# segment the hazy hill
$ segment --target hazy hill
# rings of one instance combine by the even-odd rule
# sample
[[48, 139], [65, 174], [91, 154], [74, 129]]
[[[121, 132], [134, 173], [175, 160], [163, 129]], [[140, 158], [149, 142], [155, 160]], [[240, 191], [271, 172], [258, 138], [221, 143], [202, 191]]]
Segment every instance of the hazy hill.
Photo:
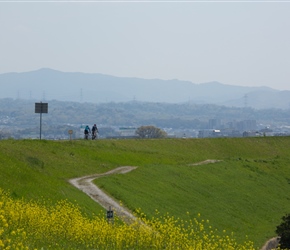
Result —
[[149, 102], [158, 102], [177, 103], [190, 102], [198, 104], [205, 104], [203, 103], [243, 107], [247, 106], [255, 108], [289, 108], [290, 91], [280, 91], [265, 87], [246, 87], [227, 85], [216, 82], [197, 84], [188, 81], [172, 80], [148, 79], [109, 76], [109, 75], [72, 72], [62, 72], [50, 69], [41, 69], [35, 71], [20, 73], [10, 73], [0, 74], [0, 85], [1, 89], [0, 98], [36, 99], [41, 100], [52, 100], [86, 102], [100, 103], [101, 102], [123, 102], [135, 100]]

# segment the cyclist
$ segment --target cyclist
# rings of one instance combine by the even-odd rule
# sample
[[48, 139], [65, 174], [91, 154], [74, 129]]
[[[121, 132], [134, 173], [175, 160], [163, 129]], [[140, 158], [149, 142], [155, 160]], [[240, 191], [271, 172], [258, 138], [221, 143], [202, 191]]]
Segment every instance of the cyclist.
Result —
[[87, 125], [85, 128], [84, 132], [85, 136], [85, 139], [88, 139], [88, 137], [91, 131], [90, 130], [89, 126]]
[[92, 140], [96, 139], [98, 131], [98, 129], [95, 123], [92, 128]]

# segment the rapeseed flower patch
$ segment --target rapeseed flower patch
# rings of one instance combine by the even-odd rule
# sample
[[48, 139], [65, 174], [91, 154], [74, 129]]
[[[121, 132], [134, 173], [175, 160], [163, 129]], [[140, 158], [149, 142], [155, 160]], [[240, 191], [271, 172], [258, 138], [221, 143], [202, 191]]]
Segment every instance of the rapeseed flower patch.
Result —
[[61, 201], [54, 205], [48, 205], [44, 202], [26, 201], [22, 199], [18, 200], [11, 198], [8, 193], [0, 189], [0, 249], [79, 249], [166, 249], [217, 250], [221, 249], [238, 250], [250, 250], [255, 249], [252, 242], [247, 240], [242, 244], [237, 243], [232, 233], [228, 235], [225, 231], [220, 232], [210, 226], [208, 220], [202, 220], [200, 214], [195, 218], [191, 218], [188, 212], [188, 220], [182, 220], [168, 214], [161, 216], [156, 210], [156, 217], [149, 219], [141, 211], [137, 211], [136, 215], [139, 219], [129, 224], [123, 223], [120, 219], [116, 218], [114, 223], [109, 223], [103, 215], [98, 215], [91, 219], [81, 213], [79, 207], [72, 204], [67, 201]]

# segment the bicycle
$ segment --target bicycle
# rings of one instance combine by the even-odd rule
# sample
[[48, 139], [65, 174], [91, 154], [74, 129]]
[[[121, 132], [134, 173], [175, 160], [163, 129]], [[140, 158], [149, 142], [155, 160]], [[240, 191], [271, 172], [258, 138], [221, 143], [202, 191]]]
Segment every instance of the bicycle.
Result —
[[97, 131], [93, 131], [92, 134], [92, 140], [97, 139]]
[[88, 140], [89, 138], [90, 133], [85, 133], [84, 135], [84, 139]]

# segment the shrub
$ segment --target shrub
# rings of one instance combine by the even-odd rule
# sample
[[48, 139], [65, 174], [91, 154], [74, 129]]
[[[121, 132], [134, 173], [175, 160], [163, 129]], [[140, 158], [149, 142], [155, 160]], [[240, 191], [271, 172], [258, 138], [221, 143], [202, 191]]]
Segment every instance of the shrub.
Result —
[[286, 215], [282, 217], [282, 221], [280, 225], [277, 226], [276, 231], [277, 234], [280, 238], [280, 248], [283, 249], [290, 249], [290, 214], [286, 214]]

